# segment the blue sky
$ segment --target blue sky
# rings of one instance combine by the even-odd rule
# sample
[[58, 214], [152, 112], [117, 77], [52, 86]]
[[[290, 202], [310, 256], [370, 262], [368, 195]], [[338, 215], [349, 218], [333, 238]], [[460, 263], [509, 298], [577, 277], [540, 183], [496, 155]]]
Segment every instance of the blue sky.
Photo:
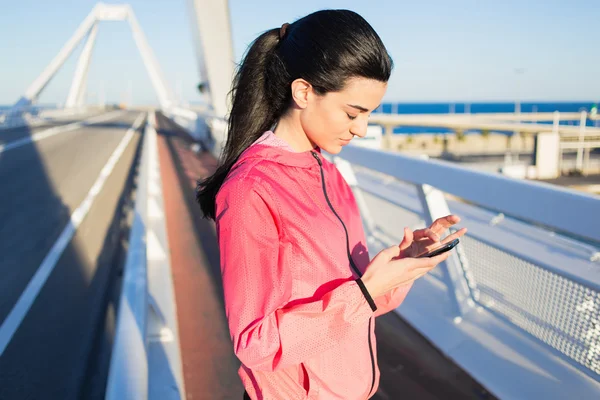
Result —
[[[431, 0], [424, 2], [398, 0], [376, 1], [340, 1], [308, 0], [289, 2], [278, 0], [230, 0], [235, 57], [238, 62], [246, 47], [259, 33], [322, 8], [347, 8], [358, 12], [370, 22], [383, 39], [396, 64], [386, 97], [387, 101], [512, 101], [516, 99], [535, 101], [571, 100], [600, 101], [600, 2], [591, 0], [500, 1], [482, 0]], [[97, 2], [89, 0], [66, 1], [2, 0], [0, 20], [0, 104], [13, 104], [54, 57]], [[187, 101], [199, 101], [195, 87], [199, 79], [192, 44], [187, 0], [130, 0], [131, 4], [170, 86]], [[101, 91], [110, 102], [125, 101], [130, 86], [134, 104], [155, 104], [156, 98], [127, 24], [120, 22], [105, 22], [100, 27], [89, 75], [89, 101], [95, 101]], [[69, 88], [80, 46], [42, 94], [40, 101], [45, 103], [64, 102]]]

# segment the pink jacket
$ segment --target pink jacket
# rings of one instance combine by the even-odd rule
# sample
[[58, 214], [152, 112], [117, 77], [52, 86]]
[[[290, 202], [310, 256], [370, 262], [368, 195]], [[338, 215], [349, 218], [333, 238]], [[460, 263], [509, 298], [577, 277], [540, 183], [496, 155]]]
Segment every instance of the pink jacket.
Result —
[[376, 392], [379, 380], [373, 318], [395, 308], [403, 301], [411, 286], [400, 288], [385, 296], [372, 300], [360, 278], [370, 261], [359, 211], [351, 189], [333, 164], [324, 159], [319, 150], [296, 153], [280, 148], [258, 143], [246, 150], [232, 169], [216, 198], [216, 221], [220, 252], [226, 311], [235, 353], [242, 363], [239, 374], [251, 399], [280, 400], [311, 399], [367, 399]]

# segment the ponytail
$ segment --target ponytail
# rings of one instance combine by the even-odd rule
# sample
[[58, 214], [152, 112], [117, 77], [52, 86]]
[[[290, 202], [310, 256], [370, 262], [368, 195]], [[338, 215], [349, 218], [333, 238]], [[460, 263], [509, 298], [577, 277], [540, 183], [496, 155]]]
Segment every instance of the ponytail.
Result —
[[284, 63], [279, 59], [276, 50], [280, 41], [280, 29], [273, 29], [264, 33], [255, 40], [247, 52], [236, 73], [231, 94], [233, 101], [231, 112], [228, 118], [228, 130], [227, 139], [219, 165], [215, 173], [206, 179], [198, 182], [196, 197], [205, 218], [215, 219], [215, 198], [227, 175], [241, 154], [266, 131], [272, 128], [285, 111], [291, 99], [291, 92], [289, 88], [289, 77], [285, 69]]

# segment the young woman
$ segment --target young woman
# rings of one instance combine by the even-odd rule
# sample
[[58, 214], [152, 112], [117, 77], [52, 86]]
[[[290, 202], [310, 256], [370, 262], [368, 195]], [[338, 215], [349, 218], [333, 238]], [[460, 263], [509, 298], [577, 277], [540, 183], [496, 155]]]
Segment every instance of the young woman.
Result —
[[[273, 400], [314, 399], [367, 399], [377, 391], [379, 377], [374, 330], [374, 318], [399, 306], [414, 282], [448, 257], [448, 253], [431, 258], [413, 258], [418, 254], [435, 245], [445, 230], [460, 220], [455, 216], [442, 217], [429, 228], [413, 232], [406, 227], [402, 244], [385, 249], [370, 261], [360, 215], [352, 191], [333, 164], [322, 157], [321, 150], [335, 155], [356, 136], [363, 137], [366, 133], [369, 115], [382, 101], [392, 69], [392, 61], [376, 32], [360, 15], [346, 10], [326, 10], [313, 13], [292, 23], [265, 32], [251, 45], [235, 76], [227, 142], [220, 164], [214, 175], [199, 183], [198, 200], [205, 216], [216, 220], [220, 251], [226, 311], [235, 353], [242, 363], [239, 373], [247, 392], [244, 398]], [[448, 241], [465, 234], [464, 229], [444, 239]]]

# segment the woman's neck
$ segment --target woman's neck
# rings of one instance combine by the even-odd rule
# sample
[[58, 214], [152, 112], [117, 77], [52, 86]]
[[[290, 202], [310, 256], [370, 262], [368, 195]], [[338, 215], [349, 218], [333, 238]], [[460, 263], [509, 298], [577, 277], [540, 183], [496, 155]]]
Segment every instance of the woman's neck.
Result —
[[313, 149], [317, 146], [311, 142], [302, 128], [299, 117], [296, 112], [292, 111], [281, 118], [278, 122], [274, 132], [275, 135], [285, 141], [297, 152], [305, 152]]

